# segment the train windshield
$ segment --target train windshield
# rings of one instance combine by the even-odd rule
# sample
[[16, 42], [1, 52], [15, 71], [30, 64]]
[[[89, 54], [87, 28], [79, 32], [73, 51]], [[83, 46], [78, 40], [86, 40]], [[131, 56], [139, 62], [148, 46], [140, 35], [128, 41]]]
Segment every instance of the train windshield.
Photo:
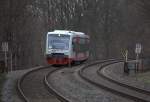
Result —
[[69, 45], [70, 35], [56, 34], [51, 34], [49, 35], [48, 36], [48, 49], [57, 49], [68, 50], [69, 49]]

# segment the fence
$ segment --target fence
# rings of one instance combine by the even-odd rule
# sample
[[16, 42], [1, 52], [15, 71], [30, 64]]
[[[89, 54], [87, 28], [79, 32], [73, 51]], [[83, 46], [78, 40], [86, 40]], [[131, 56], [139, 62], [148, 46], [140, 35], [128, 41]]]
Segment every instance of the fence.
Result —
[[135, 73], [138, 72], [144, 72], [150, 70], [150, 58], [145, 58], [147, 59], [141, 59], [138, 61], [135, 60], [126, 62], [124, 64], [124, 72], [127, 73], [128, 73], [133, 70]]
[[0, 72], [5, 72], [12, 71], [12, 56], [10, 52], [9, 54], [9, 52], [5, 54], [5, 53], [1, 51], [0, 54]]

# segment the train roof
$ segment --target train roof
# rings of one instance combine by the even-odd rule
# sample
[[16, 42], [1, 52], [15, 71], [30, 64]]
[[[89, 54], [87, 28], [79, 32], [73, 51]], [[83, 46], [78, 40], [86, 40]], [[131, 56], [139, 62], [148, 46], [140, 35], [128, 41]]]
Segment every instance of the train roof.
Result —
[[89, 36], [85, 34], [86, 33], [73, 31], [65, 30], [55, 30], [52, 32], [48, 32], [48, 34], [64, 34], [71, 35], [84, 36]]

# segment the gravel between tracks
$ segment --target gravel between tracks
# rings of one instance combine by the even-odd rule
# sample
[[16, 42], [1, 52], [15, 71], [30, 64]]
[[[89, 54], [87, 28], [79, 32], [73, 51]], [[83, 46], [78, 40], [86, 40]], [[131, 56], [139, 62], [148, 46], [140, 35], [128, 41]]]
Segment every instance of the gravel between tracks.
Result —
[[99, 89], [92, 85], [91, 85], [83, 80], [79, 78], [78, 74], [77, 76], [77, 71], [78, 69], [74, 70], [76, 69], [65, 69], [61, 71], [57, 71], [57, 72], [52, 74], [48, 79], [49, 82], [54, 84], [52, 85], [62, 94], [67, 98], [71, 100], [71, 102], [129, 102], [129, 100], [124, 99], [103, 90], [104, 89]]

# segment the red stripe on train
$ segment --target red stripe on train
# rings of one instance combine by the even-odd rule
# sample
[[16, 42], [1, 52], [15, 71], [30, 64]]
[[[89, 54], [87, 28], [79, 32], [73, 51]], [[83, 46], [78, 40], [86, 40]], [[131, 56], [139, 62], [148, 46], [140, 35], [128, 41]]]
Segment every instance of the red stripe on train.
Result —
[[70, 58], [47, 58], [47, 62], [50, 64], [67, 64], [72, 62], [72, 59]]

